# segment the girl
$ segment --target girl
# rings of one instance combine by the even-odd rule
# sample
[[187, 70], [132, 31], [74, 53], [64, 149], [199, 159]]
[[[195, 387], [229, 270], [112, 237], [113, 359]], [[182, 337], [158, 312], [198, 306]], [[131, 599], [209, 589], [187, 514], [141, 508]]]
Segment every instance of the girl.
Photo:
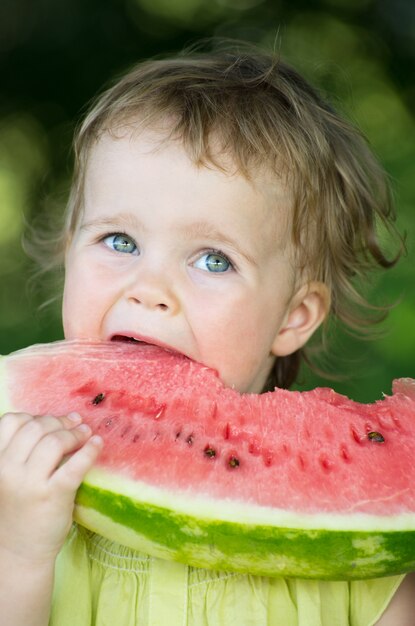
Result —
[[[291, 68], [264, 53], [223, 51], [139, 64], [98, 99], [80, 127], [75, 144], [76, 165], [61, 248], [65, 250], [64, 337], [112, 340], [128, 337], [174, 349], [217, 370], [224, 383], [243, 392], [259, 393], [276, 385], [287, 387], [295, 380], [305, 344], [330, 313], [355, 328], [362, 321], [356, 307], [365, 303], [352, 282], [373, 266], [388, 267], [395, 263], [386, 258], [376, 236], [377, 221], [390, 229], [393, 216], [386, 179], [363, 139]], [[151, 558], [115, 544], [71, 524], [75, 492], [100, 452], [102, 441], [87, 430], [80, 416], [36, 416], [7, 414], [0, 423], [0, 601], [2, 620], [8, 626], [114, 626], [183, 624], [196, 625], [364, 626], [411, 623], [412, 578], [396, 577], [351, 583], [272, 579], [222, 572], [211, 572]], [[72, 452], [70, 460], [61, 466], [62, 458]]]

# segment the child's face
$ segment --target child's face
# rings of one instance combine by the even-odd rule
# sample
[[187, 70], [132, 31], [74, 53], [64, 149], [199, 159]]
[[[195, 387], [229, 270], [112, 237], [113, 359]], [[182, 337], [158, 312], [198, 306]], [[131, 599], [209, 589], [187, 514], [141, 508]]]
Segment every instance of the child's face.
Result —
[[287, 223], [283, 216], [291, 201], [282, 184], [277, 192], [264, 182], [255, 187], [240, 175], [231, 176], [212, 168], [196, 167], [179, 144], [168, 143], [159, 149], [154, 135], [146, 134], [115, 139], [104, 135], [92, 151], [86, 175], [84, 212], [67, 252], [63, 313], [65, 337], [70, 338], [110, 339], [127, 337], [168, 347], [217, 370], [224, 383], [241, 391], [261, 392], [276, 355], [289, 351], [283, 338], [297, 309]]

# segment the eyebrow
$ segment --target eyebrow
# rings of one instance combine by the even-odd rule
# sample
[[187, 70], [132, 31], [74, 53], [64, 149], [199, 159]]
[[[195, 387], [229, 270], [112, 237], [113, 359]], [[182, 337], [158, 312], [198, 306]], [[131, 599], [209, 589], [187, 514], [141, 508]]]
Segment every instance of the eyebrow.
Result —
[[101, 218], [93, 219], [89, 221], [81, 223], [80, 230], [84, 230], [99, 229], [105, 227], [111, 228], [122, 227], [130, 227], [139, 228], [144, 231], [146, 230], [144, 226], [141, 221], [137, 219], [136, 215], [129, 213], [120, 213], [115, 217]]

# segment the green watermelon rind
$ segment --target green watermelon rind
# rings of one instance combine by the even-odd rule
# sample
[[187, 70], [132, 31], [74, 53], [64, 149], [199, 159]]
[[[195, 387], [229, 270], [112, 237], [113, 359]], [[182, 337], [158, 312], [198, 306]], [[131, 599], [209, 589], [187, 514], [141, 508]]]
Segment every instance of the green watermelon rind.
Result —
[[[333, 580], [347, 580], [371, 578], [402, 573], [415, 570], [415, 531], [404, 529], [414, 527], [414, 516], [405, 515], [382, 519], [377, 516], [361, 515], [359, 520], [354, 519], [355, 528], [350, 527], [350, 517], [338, 515], [288, 514], [282, 510], [280, 520], [277, 512], [263, 507], [249, 507], [242, 503], [222, 503], [217, 509], [213, 503], [191, 495], [174, 494], [111, 474], [104, 470], [97, 468], [90, 472], [78, 492], [74, 518], [85, 527], [131, 548], [161, 558], [179, 561], [197, 567], [202, 567], [268, 576], [284, 576]], [[229, 512], [217, 520], [217, 510]], [[174, 499], [174, 507], [167, 506]], [[284, 525], [291, 518], [291, 526]]]

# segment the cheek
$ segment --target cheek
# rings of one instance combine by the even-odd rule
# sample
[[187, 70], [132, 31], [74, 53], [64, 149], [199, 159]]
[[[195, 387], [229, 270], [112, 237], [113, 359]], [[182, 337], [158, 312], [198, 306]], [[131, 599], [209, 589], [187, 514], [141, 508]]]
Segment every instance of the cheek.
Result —
[[[261, 391], [274, 359], [271, 353], [273, 343], [281, 323], [283, 311], [277, 305], [275, 298], [261, 299], [258, 294], [251, 294], [247, 297], [224, 298], [214, 304], [206, 302], [194, 311], [197, 321], [196, 332], [203, 362], [217, 370], [221, 378], [226, 385], [235, 387], [241, 391]], [[255, 381], [255, 388], [251, 387]]]
[[80, 308], [79, 304], [81, 300], [80, 288], [78, 287], [73, 275], [71, 273], [67, 273], [65, 277], [65, 281], [62, 308], [62, 319], [64, 334], [66, 339], [72, 339], [79, 336], [78, 328], [82, 321], [83, 318], [82, 313], [79, 309]]
[[65, 281], [65, 287], [63, 296], [62, 309], [62, 320], [64, 335], [66, 339], [71, 339], [75, 337], [72, 321], [76, 319], [75, 315], [72, 311], [71, 300], [68, 288], [67, 289], [67, 284]]
[[97, 335], [96, 331], [101, 305], [99, 297], [100, 289], [93, 289], [88, 272], [79, 270], [77, 267], [71, 266], [66, 270], [62, 308], [62, 318], [64, 334], [67, 339], [86, 337], [91, 338]]
[[[245, 360], [251, 362], [256, 359], [257, 353], [261, 353], [268, 348], [268, 334], [270, 345], [272, 332], [268, 328], [270, 319], [261, 308], [256, 306], [254, 300], [240, 297], [230, 298], [224, 294], [220, 300], [213, 302], [208, 300], [194, 309], [192, 326], [197, 336], [199, 345], [204, 353], [210, 360], [214, 358], [220, 360], [223, 364], [227, 363], [235, 365], [235, 359], [239, 359], [239, 355]], [[268, 325], [265, 321], [268, 317]], [[242, 367], [241, 362], [237, 366]]]

